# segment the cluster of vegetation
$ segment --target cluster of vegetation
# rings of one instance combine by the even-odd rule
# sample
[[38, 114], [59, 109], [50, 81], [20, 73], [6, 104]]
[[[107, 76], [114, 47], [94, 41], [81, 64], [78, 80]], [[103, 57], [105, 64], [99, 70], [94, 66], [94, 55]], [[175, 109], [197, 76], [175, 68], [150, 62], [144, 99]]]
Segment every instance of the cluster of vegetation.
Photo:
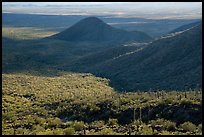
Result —
[[177, 134], [202, 135], [202, 91], [198, 89], [184, 92], [173, 91], [169, 92], [162, 91], [136, 92], [125, 92], [121, 93], [116, 91], [109, 86], [109, 80], [103, 78], [95, 77], [94, 75], [86, 73], [62, 73], [57, 76], [39, 76], [32, 74], [2, 74], [2, 135], [20, 135], [24, 134], [29, 135], [69, 135], [73, 134], [78, 135], [134, 135], [156, 135]]

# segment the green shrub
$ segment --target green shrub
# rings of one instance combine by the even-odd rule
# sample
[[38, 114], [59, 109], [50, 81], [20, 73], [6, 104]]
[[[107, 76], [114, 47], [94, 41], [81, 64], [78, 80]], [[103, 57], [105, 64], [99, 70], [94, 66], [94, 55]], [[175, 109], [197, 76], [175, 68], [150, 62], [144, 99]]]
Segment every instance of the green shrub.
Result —
[[101, 108], [95, 105], [93, 105], [90, 107], [90, 111], [94, 113], [97, 113], [100, 109]]
[[74, 123], [75, 122], [69, 121], [65, 123], [64, 122], [64, 127], [73, 127]]
[[73, 126], [76, 131], [78, 131], [83, 130], [84, 124], [84, 122], [82, 121], [78, 122], [75, 122]]
[[90, 124], [91, 125], [95, 127], [103, 127], [105, 123], [104, 121], [100, 120], [99, 121], [95, 121]]
[[39, 117], [37, 117], [36, 120], [37, 124], [44, 125], [42, 124], [46, 123], [46, 119]]
[[52, 127], [59, 127], [60, 124], [62, 124], [61, 120], [58, 118], [51, 118], [49, 119], [48, 120], [48, 125]]
[[134, 120], [136, 121], [133, 121], [133, 125], [138, 126], [142, 123], [138, 120]]
[[56, 135], [63, 135], [63, 129], [59, 128], [57, 128], [53, 130], [53, 134]]
[[116, 134], [112, 129], [108, 128], [105, 128], [100, 131], [95, 133], [98, 135], [116, 135]]
[[143, 127], [142, 130], [141, 130], [138, 132], [142, 135], [152, 135], [153, 133], [153, 131], [151, 127], [147, 125], [143, 124], [142, 127]]
[[63, 131], [65, 135], [73, 135], [75, 133], [75, 129], [71, 127], [64, 129], [64, 131]]
[[198, 127], [198, 131], [201, 132], [202, 132], [202, 124], [199, 124]]
[[175, 135], [171, 132], [167, 131], [160, 131], [162, 132], [158, 134], [160, 135]]
[[45, 131], [37, 133], [37, 135], [53, 135], [53, 131], [49, 129], [48, 129]]
[[164, 121], [164, 119], [158, 119], [156, 120], [151, 120], [151, 122], [150, 122], [153, 128], [154, 127], [157, 125], [163, 125]]
[[16, 130], [16, 135], [23, 135], [24, 133], [24, 129], [23, 128], [19, 128], [17, 129]]
[[183, 98], [185, 99], [182, 99], [180, 104], [184, 106], [193, 104], [194, 103], [190, 100]]
[[45, 130], [42, 126], [38, 125], [34, 125], [32, 128], [33, 132], [32, 134], [36, 135], [37, 134], [40, 132], [46, 131]]
[[172, 131], [176, 129], [176, 123], [168, 120], [165, 120], [164, 125], [163, 123], [164, 129], [165, 129], [169, 131]]
[[176, 129], [176, 123], [168, 120], [166, 120], [162, 118], [163, 119], [152, 120], [151, 123], [152, 127], [155, 127], [157, 125], [162, 125], [165, 130], [171, 131]]
[[2, 131], [2, 135], [14, 135], [14, 129], [12, 128], [8, 128], [10, 129], [6, 129]]
[[164, 103], [167, 104], [173, 104], [173, 100], [169, 98], [168, 98], [164, 100]]
[[196, 129], [196, 125], [192, 124], [194, 123], [188, 122], [184, 122], [184, 123], [180, 125], [180, 129], [181, 127], [184, 131], [188, 132], [186, 131], [194, 132]]
[[112, 126], [116, 125], [117, 127], [118, 123], [118, 120], [116, 119], [112, 119], [110, 117], [107, 125]]

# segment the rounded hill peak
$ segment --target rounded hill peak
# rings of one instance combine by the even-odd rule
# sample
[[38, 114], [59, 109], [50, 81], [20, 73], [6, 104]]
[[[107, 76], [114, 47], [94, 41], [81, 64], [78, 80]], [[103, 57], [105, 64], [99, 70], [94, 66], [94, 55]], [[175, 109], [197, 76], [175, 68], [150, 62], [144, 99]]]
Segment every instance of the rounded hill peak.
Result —
[[102, 20], [96, 17], [88, 17], [86, 18], [81, 20], [79, 23], [91, 24], [95, 24], [104, 23], [105, 24]]
[[98, 21], [103, 21], [96, 17], [88, 17], [83, 20], [92, 20], [95, 21], [93, 20]]
[[111, 42], [128, 41], [133, 40], [142, 41], [146, 39], [151, 39], [149, 36], [141, 32], [130, 32], [123, 30], [118, 29], [111, 26], [107, 24], [103, 21], [100, 19], [96, 17], [88, 17], [84, 19], [83, 19], [75, 24], [69, 28], [61, 32], [50, 37], [51, 38], [64, 40], [69, 41], [82, 41], [107, 42]]

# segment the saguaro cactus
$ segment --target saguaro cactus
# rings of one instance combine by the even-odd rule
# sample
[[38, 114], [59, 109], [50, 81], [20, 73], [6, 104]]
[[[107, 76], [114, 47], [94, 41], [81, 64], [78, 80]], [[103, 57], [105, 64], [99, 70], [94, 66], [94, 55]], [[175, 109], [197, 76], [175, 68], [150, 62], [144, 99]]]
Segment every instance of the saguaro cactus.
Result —
[[187, 98], [187, 95], [185, 90], [185, 98]]
[[128, 134], [131, 135], [131, 125], [129, 125], [128, 128]]
[[148, 123], [150, 120], [150, 104], [148, 102]]
[[140, 107], [140, 125], [142, 122], [142, 107]]
[[136, 108], [134, 107], [133, 115], [133, 119], [134, 125], [136, 121], [135, 116], [135, 110]]
[[118, 96], [118, 112], [120, 109], [120, 96]]

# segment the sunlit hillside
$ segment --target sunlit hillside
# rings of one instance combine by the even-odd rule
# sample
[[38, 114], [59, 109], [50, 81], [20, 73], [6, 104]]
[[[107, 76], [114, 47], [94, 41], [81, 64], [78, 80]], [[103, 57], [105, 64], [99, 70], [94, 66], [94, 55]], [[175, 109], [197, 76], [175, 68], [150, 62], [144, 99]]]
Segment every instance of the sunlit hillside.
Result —
[[54, 34], [58, 32], [52, 31], [51, 31], [48, 29], [43, 29], [31, 27], [2, 27], [2, 36], [5, 37], [15, 39], [24, 40], [33, 39], [37, 39], [49, 36]]
[[107, 79], [96, 77], [90, 74], [65, 73], [60, 76], [51, 77], [30, 75], [26, 74], [2, 74], [3, 79], [2, 84], [2, 119], [2, 134], [28, 134], [32, 135], [39, 134], [132, 134], [130, 135], [139, 134], [202, 134], [202, 126], [201, 122], [202, 116], [202, 95], [200, 90], [185, 92], [175, 92], [177, 91], [167, 92], [163, 91], [151, 92], [121, 93], [116, 92], [113, 88], [109, 87], [109, 82]]

